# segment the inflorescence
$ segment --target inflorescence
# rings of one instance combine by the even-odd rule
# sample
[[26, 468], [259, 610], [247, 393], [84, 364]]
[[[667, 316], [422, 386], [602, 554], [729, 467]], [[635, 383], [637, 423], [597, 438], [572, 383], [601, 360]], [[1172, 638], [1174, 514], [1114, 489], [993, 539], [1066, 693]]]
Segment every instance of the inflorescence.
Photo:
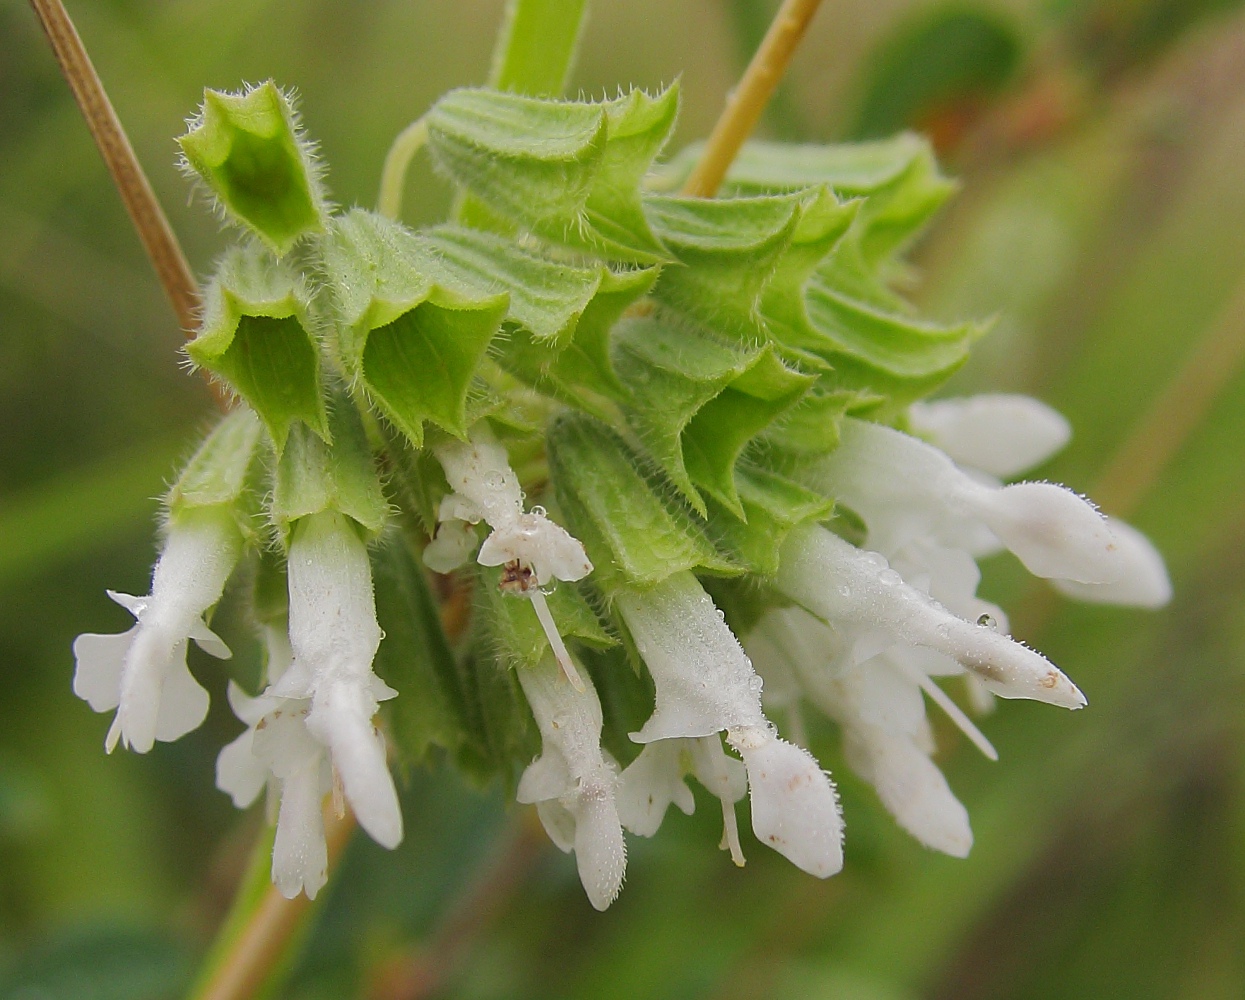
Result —
[[[744, 864], [735, 804], [748, 795], [754, 836], [818, 878], [842, 868], [842, 821], [834, 784], [804, 743], [803, 706], [820, 709], [841, 729], [846, 758], [908, 833], [935, 850], [963, 857], [973, 844], [968, 816], [935, 764], [927, 698], [991, 758], [995, 750], [943, 686], [948, 678], [977, 713], [999, 695], [1079, 709], [1085, 696], [1045, 657], [1010, 637], [1005, 612], [977, 595], [979, 559], [1005, 549], [1071, 597], [1154, 608], [1171, 595], [1162, 559], [1144, 537], [1060, 485], [1008, 481], [1043, 462], [1069, 439], [1067, 422], [1040, 402], [1013, 395], [922, 401], [963, 363], [980, 327], [926, 323], [890, 287], [900, 254], [952, 190], [920, 138], [826, 147], [748, 143], [715, 200], [669, 194], [696, 161], [695, 147], [654, 169], [677, 115], [678, 88], [598, 103], [544, 101], [478, 88], [447, 93], [425, 117], [432, 162], [460, 193], [454, 222], [415, 231], [368, 210], [334, 211], [288, 96], [269, 83], [235, 95], [211, 92], [181, 142], [186, 164], [243, 236], [219, 261], [188, 358], [223, 384], [235, 400], [164, 497], [163, 544], [147, 597], [110, 593], [137, 621], [124, 634], [79, 636], [74, 691], [97, 711], [116, 711], [105, 742], [145, 752], [200, 725], [209, 697], [185, 665], [189, 642], [228, 659], [210, 618], [232, 576], [245, 581], [266, 675], [253, 693], [230, 681], [229, 702], [247, 729], [219, 753], [216, 784], [243, 808], [265, 793], [276, 823], [272, 878], [283, 894], [314, 896], [328, 878], [322, 808], [330, 794], [385, 848], [399, 844], [404, 827], [390, 764], [442, 753], [479, 781], [502, 777], [576, 863], [590, 902], [604, 910], [620, 891], [626, 864], [624, 832], [653, 836], [670, 804], [693, 811], [689, 775], [722, 804], [724, 849]], [[430, 595], [428, 570], [475, 594], [466, 630], [443, 630]]]

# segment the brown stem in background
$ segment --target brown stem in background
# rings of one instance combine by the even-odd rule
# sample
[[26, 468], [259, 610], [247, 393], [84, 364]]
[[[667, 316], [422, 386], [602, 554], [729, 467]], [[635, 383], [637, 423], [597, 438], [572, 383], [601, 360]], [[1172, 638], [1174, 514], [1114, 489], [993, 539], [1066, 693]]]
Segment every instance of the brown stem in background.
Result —
[[1245, 359], [1245, 279], [1244, 275], [1234, 288], [1226, 305], [1172, 379], [1134, 426], [1129, 436], [1117, 450], [1090, 495], [1109, 513], [1123, 517], [1129, 516], [1153, 486], [1190, 436], [1202, 422], [1222, 391], [1237, 373]]
[[[246, 925], [237, 935], [232, 953], [218, 967], [215, 975], [196, 996], [194, 1000], [247, 1000], [255, 995], [284, 953], [288, 943], [313, 905], [313, 901], [301, 894], [293, 899], [285, 899], [274, 886], [270, 886]], [[356, 826], [353, 816], [348, 810], [340, 819], [330, 812], [326, 817], [325, 829], [329, 872], [334, 869]]]
[[381, 966], [365, 994], [368, 1000], [424, 1000], [442, 990], [470, 953], [475, 941], [492, 927], [522, 886], [527, 876], [543, 852], [547, 841], [533, 810], [526, 809], [514, 816], [476, 872], [429, 938], [410, 951]]
[[30, 0], [50, 43], [65, 78], [84, 117], [183, 330], [189, 332], [195, 329], [200, 301], [199, 289], [178, 241], [156, 197], [76, 30], [60, 0]]
[[682, 193], [689, 196], [709, 198], [714, 196], [741, 147], [755, 127], [781, 79], [821, 0], [785, 0], [737, 86], [728, 97], [726, 106], [711, 133], [701, 158], [683, 186]]

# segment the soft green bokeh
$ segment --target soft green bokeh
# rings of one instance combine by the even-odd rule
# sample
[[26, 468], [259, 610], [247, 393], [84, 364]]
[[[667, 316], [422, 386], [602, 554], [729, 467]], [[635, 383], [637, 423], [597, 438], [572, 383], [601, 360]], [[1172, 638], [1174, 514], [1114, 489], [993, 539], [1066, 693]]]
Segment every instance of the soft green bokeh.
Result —
[[[830, 725], [811, 724], [813, 746], [840, 784], [848, 832], [846, 871], [820, 884], [753, 843], [743, 872], [718, 851], [715, 808], [670, 815], [654, 841], [632, 840], [627, 890], [606, 915], [592, 914], [567, 858], [542, 848], [453, 972], [447, 992], [466, 997], [1082, 998], [1229, 998], [1245, 989], [1245, 376], [1238, 370], [1131, 516], [1167, 554], [1178, 592], [1171, 608], [1155, 614], [1052, 603], [1006, 561], [989, 567], [986, 591], [1016, 612], [1016, 630], [1060, 663], [1091, 699], [1081, 714], [1010, 702], [982, 724], [1003, 758], [983, 762], [946, 726], [940, 762], [971, 813], [977, 844], [967, 862], [932, 855], [907, 838], [841, 762]], [[211, 412], [208, 392], [180, 366], [179, 333], [27, 6], [0, 1], [0, 678], [0, 997], [177, 997], [240, 879], [259, 816], [237, 814], [212, 782], [215, 751], [237, 733], [216, 663], [191, 658], [214, 699], [204, 728], [145, 757], [102, 753], [107, 721], [71, 695], [71, 640], [78, 632], [119, 630], [127, 617], [102, 591], [145, 589], [158, 496]], [[1011, 388], [1041, 395], [1073, 420], [1074, 443], [1041, 474], [1091, 493], [1107, 461], [1207, 331], [1245, 318], [1225, 311], [1245, 280], [1245, 19], [1228, 0], [850, 0], [825, 5], [764, 127], [771, 137], [839, 139], [877, 107], [931, 129], [964, 188], [914, 255], [916, 297], [946, 321], [999, 317], [950, 391]], [[362, 5], [301, 0], [78, 0], [69, 6], [197, 273], [205, 274], [227, 240], [175, 170], [175, 142], [205, 88], [272, 79], [300, 90], [302, 112], [330, 167], [326, 182], [336, 203], [372, 205], [388, 141], [449, 87], [484, 82], [501, 3], [389, 0]], [[404, 996], [383, 985], [460, 900], [518, 814], [501, 788], [474, 790], [442, 768], [409, 770], [406, 841], [394, 855], [358, 841], [291, 972], [289, 997]], [[633, 82], [654, 88], [681, 73], [684, 110], [672, 148], [704, 135], [775, 3], [745, 0], [720, 5], [597, 0], [570, 89], [596, 95]], [[1016, 67], [1000, 72], [1001, 41], [979, 67], [885, 57], [923, 30], [979, 12], [1015, 46]], [[443, 216], [449, 194], [419, 159], [406, 192], [409, 219]], [[245, 677], [259, 655], [235, 613], [231, 668]]]

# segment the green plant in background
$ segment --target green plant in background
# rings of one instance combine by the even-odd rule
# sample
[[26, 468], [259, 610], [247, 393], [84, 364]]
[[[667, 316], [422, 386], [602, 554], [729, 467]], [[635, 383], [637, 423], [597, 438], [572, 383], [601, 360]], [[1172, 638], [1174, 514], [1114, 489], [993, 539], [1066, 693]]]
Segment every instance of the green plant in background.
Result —
[[[743, 863], [734, 805], [748, 793], [756, 838], [822, 878], [842, 867], [835, 788], [801, 742], [803, 701], [840, 724], [848, 758], [906, 830], [931, 847], [962, 856], [973, 842], [966, 814], [934, 764], [923, 692], [990, 755], [991, 746], [933, 678], [959, 676], [978, 708], [996, 694], [1079, 708], [1083, 696], [1047, 659], [1008, 637], [1005, 613], [978, 597], [976, 559], [1007, 547], [1034, 573], [1087, 600], [1157, 607], [1170, 596], [1163, 562], [1144, 537], [1051, 483], [1003, 485], [1066, 443], [1068, 426], [1044, 405], [1015, 396], [921, 402], [964, 362], [979, 327], [925, 322], [893, 289], [904, 249], [951, 191], [925, 143], [912, 136], [837, 148], [745, 144], [715, 198], [671, 193], [719, 148], [693, 148], [654, 168], [677, 115], [678, 88], [590, 104], [517, 94], [554, 91], [547, 56], [531, 80], [512, 65], [542, 37], [523, 20], [548, 5], [516, 3], [494, 89], [452, 91], [434, 105], [396, 152], [406, 162], [420, 141], [461, 195], [452, 222], [416, 231], [400, 225], [390, 183], [387, 213], [333, 211], [288, 97], [270, 83], [233, 96], [211, 93], [181, 144], [188, 162], [244, 237], [220, 260], [189, 355], [237, 400], [169, 491], [165, 540], [148, 598], [116, 597], [139, 621], [123, 636], [80, 636], [75, 690], [99, 711], [117, 710], [107, 741], [143, 751], [200, 723], [207, 698], [184, 668], [188, 640], [228, 655], [206, 621], [236, 563], [245, 566], [266, 658], [266, 687], [230, 698], [247, 729], [218, 759], [218, 785], [243, 806], [267, 788], [278, 814], [271, 875], [284, 895], [315, 894], [329, 876], [321, 804], [331, 791], [384, 847], [400, 841], [403, 824], [385, 754], [413, 762], [437, 745], [476, 779], [512, 781], [560, 848], [573, 852], [592, 905], [608, 907], [625, 875], [624, 829], [652, 836], [670, 803], [691, 811], [690, 774], [722, 802], [725, 847]], [[376, 612], [411, 606], [394, 581], [429, 601], [420, 560], [437, 573], [457, 572], [478, 595], [467, 633], [402, 642], [410, 627]], [[580, 9], [554, 40], [566, 65]]]

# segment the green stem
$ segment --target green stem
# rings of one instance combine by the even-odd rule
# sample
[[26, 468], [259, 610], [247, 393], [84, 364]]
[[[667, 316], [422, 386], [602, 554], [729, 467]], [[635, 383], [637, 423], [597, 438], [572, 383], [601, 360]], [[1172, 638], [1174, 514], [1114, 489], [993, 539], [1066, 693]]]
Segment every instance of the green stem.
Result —
[[585, 19], [587, 0], [509, 0], [494, 54], [489, 80], [489, 87], [535, 96], [557, 97], [563, 92], [572, 67]]
[[427, 140], [428, 131], [425, 117], [421, 117], [401, 132], [393, 142], [384, 161], [378, 201], [378, 211], [388, 218], [397, 219], [401, 210], [407, 171], [414, 156]]

